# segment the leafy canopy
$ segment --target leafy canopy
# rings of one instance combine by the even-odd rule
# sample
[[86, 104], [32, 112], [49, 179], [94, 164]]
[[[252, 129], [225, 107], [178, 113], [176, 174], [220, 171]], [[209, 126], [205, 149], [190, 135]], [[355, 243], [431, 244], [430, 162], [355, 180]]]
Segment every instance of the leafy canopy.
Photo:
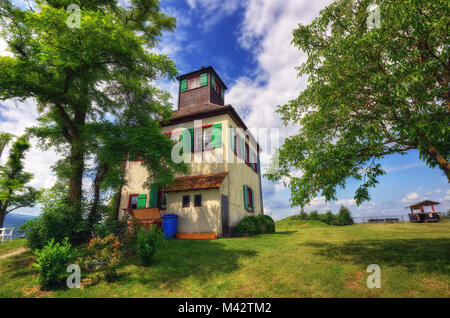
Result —
[[[286, 139], [279, 153], [279, 169], [266, 174], [273, 181], [290, 177], [291, 201], [293, 205], [304, 205], [320, 194], [328, 200], [336, 200], [336, 188], [345, 187], [347, 179], [352, 178], [361, 181], [354, 197], [358, 205], [366, 200], [370, 200], [369, 189], [377, 184], [379, 177], [385, 173], [378, 160], [390, 154], [403, 154], [410, 149], [417, 149], [421, 158], [431, 167], [440, 167], [450, 181], [450, 115], [449, 86], [450, 66], [448, 24], [448, 2], [444, 0], [409, 0], [399, 1], [337, 0], [329, 6], [309, 25], [299, 24], [293, 33], [293, 44], [307, 54], [307, 60], [298, 68], [299, 76], [308, 75], [308, 86], [297, 98], [278, 108], [285, 125], [294, 124], [300, 127], [298, 134]], [[380, 9], [380, 26], [368, 30], [369, 6], [376, 3]], [[304, 174], [300, 177], [293, 176], [290, 172], [300, 170]]]

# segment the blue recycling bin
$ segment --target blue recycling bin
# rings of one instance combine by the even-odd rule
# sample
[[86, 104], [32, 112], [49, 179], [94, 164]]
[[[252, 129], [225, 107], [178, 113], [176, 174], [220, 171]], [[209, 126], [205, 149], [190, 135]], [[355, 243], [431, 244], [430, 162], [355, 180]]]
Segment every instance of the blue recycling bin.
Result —
[[178, 215], [176, 214], [167, 214], [162, 216], [163, 223], [162, 225], [164, 236], [167, 239], [171, 239], [176, 237], [177, 229], [177, 225]]

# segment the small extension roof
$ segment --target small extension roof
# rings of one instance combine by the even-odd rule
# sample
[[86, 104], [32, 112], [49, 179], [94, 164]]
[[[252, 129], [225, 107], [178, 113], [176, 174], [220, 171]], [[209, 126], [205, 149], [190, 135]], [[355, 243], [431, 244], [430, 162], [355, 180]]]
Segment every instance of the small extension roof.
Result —
[[219, 188], [228, 174], [228, 172], [220, 172], [222, 173], [210, 174], [206, 174], [193, 176], [189, 176], [179, 177], [174, 180], [171, 185], [165, 188], [164, 191], [167, 192], [194, 190], [210, 189]]

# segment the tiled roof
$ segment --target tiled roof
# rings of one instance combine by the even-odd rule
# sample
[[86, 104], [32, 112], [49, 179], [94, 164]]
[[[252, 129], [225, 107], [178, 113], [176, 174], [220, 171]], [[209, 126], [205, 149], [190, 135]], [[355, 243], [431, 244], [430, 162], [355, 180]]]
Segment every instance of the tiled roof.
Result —
[[223, 173], [209, 174], [190, 176], [180, 177], [176, 178], [172, 184], [164, 189], [165, 192], [183, 191], [190, 190], [197, 190], [204, 189], [219, 188], [224, 180], [228, 173], [229, 172], [221, 172]]

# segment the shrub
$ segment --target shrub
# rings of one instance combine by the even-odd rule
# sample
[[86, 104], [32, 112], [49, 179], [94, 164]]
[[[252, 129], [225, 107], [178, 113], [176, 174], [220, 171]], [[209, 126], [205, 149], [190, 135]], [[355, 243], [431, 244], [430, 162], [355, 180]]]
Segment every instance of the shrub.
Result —
[[260, 226], [264, 227], [263, 228], [263, 233], [274, 233], [275, 231], [275, 224], [273, 220], [270, 216], [266, 215], [259, 215], [255, 217], [259, 222]]
[[335, 225], [352, 225], [354, 222], [350, 212], [349, 209], [342, 205], [341, 205], [340, 209], [336, 217], [335, 221]]
[[71, 248], [71, 246], [67, 238], [61, 243], [57, 242], [56, 244], [54, 239], [52, 239], [40, 250], [36, 249], [33, 253], [36, 255], [37, 259], [33, 266], [37, 270], [39, 283], [41, 287], [46, 288], [60, 284], [62, 281], [62, 275], [66, 273], [67, 266], [76, 258], [76, 251]]
[[335, 217], [333, 213], [330, 211], [328, 211], [324, 214], [320, 214], [319, 216], [319, 220], [327, 224], [332, 225], [333, 225], [335, 221]]
[[309, 217], [310, 220], [319, 220], [319, 216], [318, 212], [314, 210], [315, 211], [310, 212]]
[[259, 226], [258, 222], [254, 216], [246, 216], [238, 222], [237, 227], [237, 233], [240, 235], [252, 235], [258, 232], [257, 227]]
[[53, 188], [44, 192], [39, 201], [42, 207], [42, 212], [38, 217], [24, 223], [18, 230], [27, 237], [27, 246], [33, 249], [40, 249], [52, 239], [56, 242], [62, 243], [66, 236], [71, 244], [78, 244], [88, 233], [88, 228], [87, 223], [83, 218], [82, 207], [72, 207], [68, 205], [68, 199], [60, 193], [65, 190], [57, 183]]
[[160, 228], [155, 226], [151, 226], [153, 227], [149, 230], [142, 228], [138, 231], [136, 238], [136, 254], [144, 265], [150, 265], [152, 259], [156, 251], [160, 245], [164, 238], [164, 234]]
[[101, 269], [101, 270], [106, 281], [110, 282], [114, 281], [117, 277], [117, 268], [120, 264], [123, 258], [123, 253], [121, 249], [123, 245], [118, 239], [117, 237], [112, 234], [110, 234], [103, 238], [94, 238], [89, 242], [88, 249], [89, 256], [86, 256], [85, 259], [80, 262], [85, 266], [90, 263], [96, 266], [96, 269]]
[[257, 216], [247, 216], [240, 220], [237, 225], [237, 233], [240, 235], [249, 235], [267, 233], [273, 233], [275, 230], [275, 224], [271, 217], [266, 215], [259, 215]]
[[108, 217], [101, 224], [97, 225], [94, 229], [94, 233], [96, 237], [100, 237], [103, 238], [111, 234], [121, 238], [123, 237], [126, 231], [127, 227], [127, 220], [123, 218], [119, 220], [119, 219]]

